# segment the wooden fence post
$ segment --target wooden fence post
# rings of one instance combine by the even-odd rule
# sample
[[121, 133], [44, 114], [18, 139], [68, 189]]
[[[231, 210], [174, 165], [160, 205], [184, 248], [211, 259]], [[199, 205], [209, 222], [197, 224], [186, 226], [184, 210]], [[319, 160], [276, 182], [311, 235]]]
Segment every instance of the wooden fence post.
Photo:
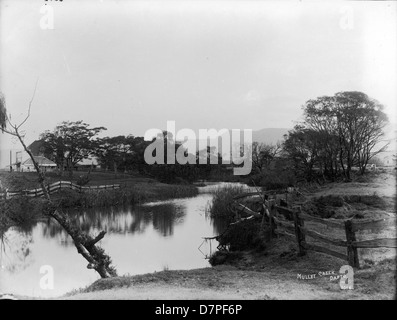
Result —
[[271, 200], [269, 200], [268, 203], [269, 209], [268, 207], [269, 215], [269, 224], [271, 232], [271, 238], [276, 237], [276, 235], [275, 231], [276, 227], [277, 227], [273, 218], [275, 214], [275, 200], [273, 199]]
[[299, 213], [301, 212], [301, 208], [299, 207], [298, 206], [297, 210], [293, 210], [293, 216], [295, 229], [295, 233], [298, 245], [299, 252], [299, 256], [300, 256], [306, 255], [305, 242], [306, 244], [305, 237], [305, 236], [301, 229], [304, 225], [304, 220], [300, 217]]
[[352, 225], [353, 225], [351, 220], [350, 219], [345, 221], [345, 229], [347, 244], [347, 250], [348, 262], [350, 266], [358, 268], [360, 267], [359, 262], [358, 253], [357, 248], [351, 243], [356, 241], [355, 233], [353, 230]]

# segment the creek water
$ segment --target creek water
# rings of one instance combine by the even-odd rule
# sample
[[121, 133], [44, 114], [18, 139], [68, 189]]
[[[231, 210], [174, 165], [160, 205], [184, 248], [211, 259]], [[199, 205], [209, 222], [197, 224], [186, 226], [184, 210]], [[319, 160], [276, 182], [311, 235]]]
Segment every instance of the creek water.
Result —
[[[95, 236], [101, 229], [108, 232], [99, 244], [110, 257], [119, 275], [134, 275], [166, 270], [188, 269], [210, 267], [207, 257], [216, 247], [217, 241], [203, 242], [203, 237], [209, 237], [220, 234], [226, 227], [224, 222], [209, 218], [205, 213], [208, 204], [212, 197], [211, 190], [227, 184], [221, 183], [198, 188], [200, 192], [196, 197], [147, 203], [139, 206], [102, 209], [78, 210], [70, 210], [68, 213], [73, 221], [85, 231]], [[55, 297], [90, 284], [99, 278], [96, 272], [86, 268], [87, 262], [77, 251], [72, 240], [56, 222], [49, 220], [37, 222], [25, 227], [12, 227], [6, 231], [0, 244], [0, 293], [4, 293], [36, 297]]]

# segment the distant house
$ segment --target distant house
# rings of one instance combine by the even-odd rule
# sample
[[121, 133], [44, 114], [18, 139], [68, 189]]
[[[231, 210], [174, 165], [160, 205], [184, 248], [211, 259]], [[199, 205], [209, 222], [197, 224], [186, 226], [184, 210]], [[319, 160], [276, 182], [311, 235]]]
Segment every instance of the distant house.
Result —
[[[52, 161], [43, 156], [34, 156], [34, 159], [42, 171], [51, 171], [57, 168], [57, 165]], [[17, 171], [25, 171], [23, 172], [35, 171], [34, 165], [32, 159], [28, 159], [19, 163], [16, 163], [17, 167], [16, 168]], [[18, 164], [19, 164], [19, 168], [18, 169]]]
[[83, 169], [95, 169], [99, 167], [98, 159], [95, 157], [91, 157], [82, 160], [77, 163], [75, 167], [76, 170]]
[[396, 159], [394, 155], [392, 154], [389, 154], [385, 155], [382, 159], [383, 165], [388, 167], [392, 166], [396, 166]]
[[[13, 150], [12, 155], [12, 157], [10, 154], [10, 162], [11, 160], [11, 156], [13, 161], [11, 164], [11, 169], [9, 164], [7, 167], [7, 171], [11, 170], [12, 171], [20, 172], [25, 171], [33, 171], [35, 170], [32, 162], [28, 153], [24, 150], [16, 150], [18, 151]], [[53, 162], [41, 155], [35, 156], [34, 154], [34, 158], [40, 163], [51, 163], [51, 166], [46, 165], [41, 167], [46, 170], [50, 170], [54, 168]], [[56, 164], [55, 167], [56, 169]]]

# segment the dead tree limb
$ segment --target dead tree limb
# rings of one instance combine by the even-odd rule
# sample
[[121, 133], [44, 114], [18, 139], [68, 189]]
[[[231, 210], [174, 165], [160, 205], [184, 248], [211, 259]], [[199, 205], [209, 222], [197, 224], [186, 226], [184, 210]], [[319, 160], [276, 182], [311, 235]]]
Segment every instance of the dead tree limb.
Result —
[[[29, 103], [28, 113], [26, 117], [19, 125], [11, 123], [10, 119], [7, 115], [4, 108], [2, 111], [2, 116], [6, 115], [1, 124], [2, 132], [17, 137], [23, 148], [26, 151], [30, 158], [38, 175], [38, 181], [44, 194], [47, 204], [45, 214], [57, 221], [72, 238], [79, 254], [80, 254], [89, 262], [87, 268], [96, 270], [102, 278], [117, 276], [116, 269], [111, 264], [111, 260], [104, 250], [96, 245], [104, 237], [106, 232], [102, 231], [94, 238], [89, 235], [84, 233], [78, 228], [74, 226], [67, 215], [63, 213], [59, 207], [53, 202], [45, 185], [45, 177], [33, 155], [24, 142], [24, 137], [19, 131], [20, 127], [27, 121], [30, 116], [31, 107], [35, 94], [37, 86], [37, 81], [32, 98]], [[5, 128], [7, 122], [9, 125], [10, 129]]]

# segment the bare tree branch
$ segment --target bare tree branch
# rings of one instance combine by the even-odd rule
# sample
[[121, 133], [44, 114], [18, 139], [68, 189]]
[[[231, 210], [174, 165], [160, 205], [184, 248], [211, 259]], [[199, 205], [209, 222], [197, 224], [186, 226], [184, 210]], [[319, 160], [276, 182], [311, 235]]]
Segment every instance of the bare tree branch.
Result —
[[[28, 154], [32, 161], [39, 178], [39, 182], [45, 197], [48, 203], [46, 214], [57, 221], [72, 238], [78, 251], [90, 264], [86, 268], [94, 269], [99, 273], [102, 278], [112, 277], [117, 275], [116, 271], [111, 265], [111, 260], [109, 256], [105, 254], [104, 250], [96, 246], [97, 241], [98, 242], [105, 236], [106, 232], [102, 231], [94, 238], [84, 233], [79, 229], [74, 227], [67, 215], [60, 211], [59, 209], [51, 199], [50, 195], [45, 185], [45, 177], [33, 155], [24, 142], [24, 136], [19, 132], [19, 128], [27, 121], [30, 116], [31, 106], [36, 92], [38, 80], [37, 80], [32, 98], [29, 103], [28, 113], [25, 119], [18, 125], [11, 123], [10, 118], [6, 115], [5, 104], [5, 100], [1, 97], [0, 120], [1, 132], [9, 134], [18, 138], [23, 148]], [[5, 129], [6, 122], [10, 124], [10, 129]]]
[[35, 96], [36, 91], [38, 82], [39, 81], [39, 77], [36, 82], [34, 90], [33, 95], [29, 103], [28, 112], [27, 116], [26, 117], [17, 127], [18, 130], [28, 119], [30, 117], [31, 105]]

